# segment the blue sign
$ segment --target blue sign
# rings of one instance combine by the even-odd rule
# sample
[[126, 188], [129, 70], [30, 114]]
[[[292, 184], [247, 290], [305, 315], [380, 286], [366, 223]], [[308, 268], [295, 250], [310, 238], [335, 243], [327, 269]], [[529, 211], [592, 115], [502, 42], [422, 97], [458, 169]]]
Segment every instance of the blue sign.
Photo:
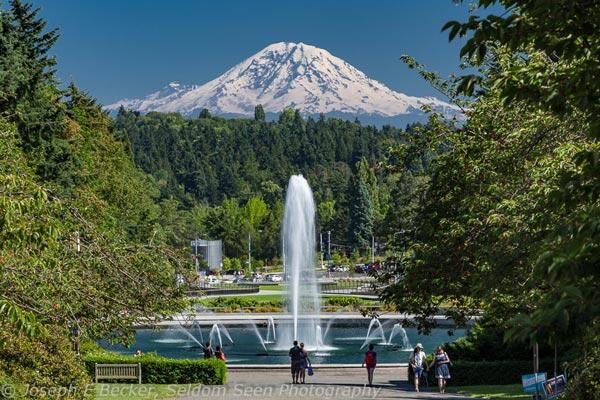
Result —
[[539, 373], [537, 374], [533, 374], [523, 375], [522, 378], [523, 391], [526, 393], [545, 393], [544, 388], [544, 384], [546, 380], [546, 373]]

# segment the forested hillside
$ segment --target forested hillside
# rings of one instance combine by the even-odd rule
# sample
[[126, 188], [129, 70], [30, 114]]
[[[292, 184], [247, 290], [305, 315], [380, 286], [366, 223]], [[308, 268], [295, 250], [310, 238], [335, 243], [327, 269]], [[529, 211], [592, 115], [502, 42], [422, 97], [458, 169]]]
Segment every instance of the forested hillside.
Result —
[[[302, 173], [312, 186], [318, 206], [319, 232], [331, 231], [338, 250], [345, 253], [370, 251], [372, 232], [379, 241], [386, 242], [393, 229], [387, 218], [396, 181], [401, 177], [384, 167], [390, 149], [405, 141], [406, 131], [388, 126], [380, 129], [334, 118], [303, 119], [298, 111], [287, 109], [280, 116], [278, 122], [265, 122], [263, 108], [257, 105], [254, 119], [226, 119], [210, 116], [205, 110], [198, 119], [185, 118], [178, 114], [149, 113], [145, 115], [121, 109], [116, 118], [115, 127], [119, 135], [128, 140], [137, 165], [154, 176], [160, 185], [162, 198], [176, 203], [178, 210], [192, 210], [191, 222], [197, 224], [186, 229], [191, 234], [224, 239], [226, 254], [232, 258], [245, 254], [248, 234], [252, 235], [257, 258], [270, 259], [279, 254], [279, 235], [283, 198], [289, 176]], [[190, 237], [179, 237], [183, 242]]]

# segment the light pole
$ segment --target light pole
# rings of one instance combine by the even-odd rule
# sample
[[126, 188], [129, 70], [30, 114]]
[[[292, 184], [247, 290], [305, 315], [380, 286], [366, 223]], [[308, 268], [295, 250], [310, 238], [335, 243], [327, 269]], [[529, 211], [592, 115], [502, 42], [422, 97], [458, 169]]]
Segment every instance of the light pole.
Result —
[[321, 269], [324, 269], [324, 265], [323, 248], [323, 235], [321, 231], [320, 236], [320, 247], [321, 265]]
[[375, 260], [375, 242], [374, 237], [372, 234], [372, 239], [371, 254], [372, 264], [374, 264]]
[[252, 269], [251, 264], [251, 234], [249, 231], [248, 236], [248, 269], [250, 270]]
[[328, 236], [328, 264], [331, 264], [331, 232], [330, 230], [327, 232]]
[[[251, 269], [252, 269], [251, 262], [251, 231], [249, 231], [248, 234], [248, 268]], [[257, 230], [257, 233], [261, 233], [263, 231], [261, 230]]]

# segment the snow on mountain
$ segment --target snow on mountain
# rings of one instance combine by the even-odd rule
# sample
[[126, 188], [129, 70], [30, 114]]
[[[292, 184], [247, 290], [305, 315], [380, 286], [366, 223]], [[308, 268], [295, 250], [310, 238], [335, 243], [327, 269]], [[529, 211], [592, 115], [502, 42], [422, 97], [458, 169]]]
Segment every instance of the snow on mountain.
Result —
[[105, 107], [109, 110], [117, 110], [120, 106], [142, 112], [156, 111], [165, 112], [177, 112], [190, 115], [205, 107], [214, 114], [253, 115], [255, 105], [262, 104], [266, 112], [278, 113], [287, 107], [298, 109], [304, 114], [332, 113], [358, 115], [373, 115], [383, 117], [390, 117], [420, 113], [420, 107], [426, 105], [450, 115], [458, 115], [458, 108], [433, 97], [412, 97], [392, 90], [325, 50], [302, 43], [281, 42], [270, 45], [232, 68], [217, 78], [202, 85], [182, 85], [174, 81], [158, 91], [140, 99], [125, 99]]

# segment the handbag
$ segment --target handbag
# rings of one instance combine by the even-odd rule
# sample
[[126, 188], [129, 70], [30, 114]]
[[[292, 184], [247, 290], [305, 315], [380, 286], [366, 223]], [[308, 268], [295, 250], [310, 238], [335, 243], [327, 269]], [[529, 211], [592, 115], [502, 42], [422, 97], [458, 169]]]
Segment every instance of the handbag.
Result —
[[314, 374], [314, 373], [313, 369], [311, 365], [310, 364], [307, 368], [307, 373], [309, 376], [313, 376]]

